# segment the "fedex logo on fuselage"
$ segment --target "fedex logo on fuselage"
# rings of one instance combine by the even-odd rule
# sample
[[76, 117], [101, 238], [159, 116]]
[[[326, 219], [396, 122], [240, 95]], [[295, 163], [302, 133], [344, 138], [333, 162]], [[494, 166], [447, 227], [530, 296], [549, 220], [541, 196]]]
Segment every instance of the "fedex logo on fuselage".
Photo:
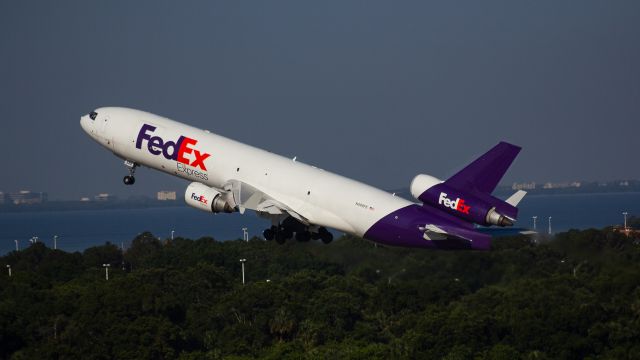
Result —
[[468, 215], [471, 207], [465, 204], [465, 200], [460, 198], [456, 198], [456, 200], [452, 200], [447, 197], [447, 193], [441, 192], [439, 198], [438, 204], [444, 205], [444, 206], [463, 213]]
[[207, 204], [208, 200], [202, 195], [197, 195], [194, 193], [192, 193], [191, 197], [192, 199], [200, 202], [204, 204]]
[[[156, 129], [156, 127], [145, 123], [140, 130], [136, 142], [136, 148], [141, 150], [144, 139], [147, 141], [147, 148], [150, 153], [154, 155], [158, 155], [162, 154], [166, 159], [176, 161], [194, 167], [198, 167], [205, 171], [207, 170], [204, 161], [212, 155], [206, 153], [202, 153], [198, 150], [190, 147], [197, 144], [197, 140], [184, 136], [180, 136], [177, 141], [165, 141], [160, 137], [151, 135]], [[188, 157], [185, 155], [194, 155]]]

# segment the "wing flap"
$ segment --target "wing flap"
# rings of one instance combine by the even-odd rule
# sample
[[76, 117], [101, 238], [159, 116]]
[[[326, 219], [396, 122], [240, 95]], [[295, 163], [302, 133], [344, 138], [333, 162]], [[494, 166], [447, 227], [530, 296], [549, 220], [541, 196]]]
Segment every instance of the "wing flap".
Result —
[[237, 180], [231, 180], [225, 184], [223, 188], [229, 195], [229, 202], [242, 213], [247, 209], [272, 215], [281, 215], [285, 213], [306, 225], [310, 224], [306, 218], [287, 205], [271, 196], [259, 189], [247, 183]]

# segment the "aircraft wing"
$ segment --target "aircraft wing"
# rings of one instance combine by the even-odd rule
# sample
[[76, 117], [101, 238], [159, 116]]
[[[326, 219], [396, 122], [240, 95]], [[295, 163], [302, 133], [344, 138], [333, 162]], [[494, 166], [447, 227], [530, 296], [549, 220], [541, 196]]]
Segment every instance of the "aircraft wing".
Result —
[[224, 185], [223, 190], [227, 193], [229, 203], [236, 207], [240, 213], [244, 213], [245, 209], [249, 209], [255, 211], [272, 215], [280, 215], [287, 214], [306, 225], [310, 224], [308, 220], [302, 215], [297, 212], [287, 205], [259, 189], [247, 183], [237, 180], [231, 180]]

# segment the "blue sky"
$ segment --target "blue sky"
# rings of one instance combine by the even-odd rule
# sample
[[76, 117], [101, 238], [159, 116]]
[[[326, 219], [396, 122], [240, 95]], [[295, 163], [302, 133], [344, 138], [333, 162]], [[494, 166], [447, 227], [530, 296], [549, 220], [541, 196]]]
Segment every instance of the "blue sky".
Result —
[[153, 1], [4, 1], [0, 5], [0, 151], [5, 155], [0, 180], [0, 192], [27, 188], [49, 192], [52, 198], [75, 197], [108, 191], [124, 196], [152, 193], [165, 188], [181, 191], [188, 183], [146, 169], [139, 171], [135, 187], [125, 189], [120, 180], [127, 173], [119, 160], [86, 137], [79, 126], [79, 117], [100, 106], [126, 106], [157, 113], [360, 180], [384, 188], [406, 187], [415, 175], [422, 172], [445, 178], [503, 139], [524, 147], [504, 181], [554, 181], [640, 178], [636, 140], [640, 131], [640, 3], [636, 1], [537, 1], [533, 2], [421, 1], [287, 1], [265, 2]]

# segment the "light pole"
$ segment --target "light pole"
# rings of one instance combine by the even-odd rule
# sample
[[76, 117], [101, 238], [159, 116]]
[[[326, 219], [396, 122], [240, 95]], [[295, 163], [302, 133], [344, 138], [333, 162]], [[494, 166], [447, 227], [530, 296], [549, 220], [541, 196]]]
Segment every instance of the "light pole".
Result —
[[14, 240], [16, 247], [16, 251], [19, 251], [19, 244], [18, 240]]
[[627, 219], [628, 211], [627, 213], [626, 211], [622, 213], [624, 217], [624, 229], [626, 232], [627, 228]]
[[171, 239], [173, 242], [174, 238], [174, 234], [175, 230], [171, 230]]
[[57, 249], [57, 240], [58, 236], [56, 235], [55, 234], [53, 238], [54, 240], [54, 250]]
[[12, 275], [11, 265], [9, 265], [7, 264], [6, 266], [8, 270], [8, 274], [10, 278]]
[[552, 230], [551, 223], [552, 217], [550, 217], [552, 216], [548, 217], [548, 234], [550, 235], [552, 234]]
[[536, 228], [536, 224], [537, 216], [532, 216], [533, 222], [533, 229], [535, 232]]
[[393, 279], [402, 273], [403, 273], [407, 270], [406, 269], [402, 269], [402, 270], [393, 275], [388, 277], [388, 285], [390, 285], [392, 280]]
[[103, 264], [103, 266], [105, 269], [105, 280], [109, 281], [109, 272], [108, 270], [111, 265], [109, 264]]
[[245, 282], [245, 264], [246, 260], [247, 259], [243, 258], [239, 260], [241, 262], [242, 266], [242, 283], [244, 286]]
[[246, 242], [248, 242], [249, 238], [248, 237], [248, 229], [247, 227], [243, 227], [242, 229], [243, 233], [243, 240]]

